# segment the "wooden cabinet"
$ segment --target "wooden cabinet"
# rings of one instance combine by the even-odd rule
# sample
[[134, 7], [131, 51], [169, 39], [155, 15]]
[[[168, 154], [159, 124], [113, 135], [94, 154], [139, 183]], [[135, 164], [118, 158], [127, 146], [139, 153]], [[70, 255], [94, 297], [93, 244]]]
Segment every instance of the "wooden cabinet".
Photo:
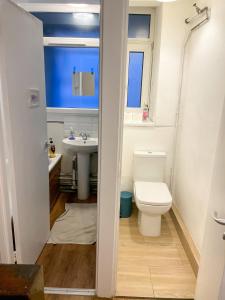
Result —
[[59, 178], [61, 170], [61, 159], [60, 159], [51, 171], [49, 175], [49, 179], [50, 201], [50, 211], [51, 211], [55, 204], [58, 196], [59, 196]]

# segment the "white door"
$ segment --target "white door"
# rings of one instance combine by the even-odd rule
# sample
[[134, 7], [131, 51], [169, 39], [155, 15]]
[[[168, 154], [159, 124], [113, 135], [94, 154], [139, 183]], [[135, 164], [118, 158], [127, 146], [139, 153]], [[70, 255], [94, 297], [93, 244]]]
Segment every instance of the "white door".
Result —
[[[207, 223], [206, 226], [204, 243], [201, 258], [199, 274], [197, 283], [196, 300], [225, 300], [225, 276], [223, 279], [223, 275], [225, 264], [225, 236], [223, 237], [225, 230], [225, 105], [222, 117], [220, 133], [218, 139], [218, 143], [215, 161], [214, 172], [212, 181], [210, 203], [209, 203]], [[223, 219], [215, 221], [213, 217], [216, 217], [216, 213], [218, 218]]]
[[2, 116], [4, 128], [4, 142], [7, 146], [7, 153], [5, 159], [7, 163], [8, 187], [10, 192], [11, 210], [11, 214], [14, 219], [14, 223], [16, 243], [17, 257], [19, 263], [34, 263], [38, 257], [49, 235], [49, 198], [48, 175], [48, 161], [46, 145], [47, 137], [46, 118], [45, 95], [43, 43], [42, 36], [42, 24], [32, 16], [24, 11], [8, 0], [1, 0], [0, 5], [0, 90], [0, 96], [3, 100], [2, 111]]

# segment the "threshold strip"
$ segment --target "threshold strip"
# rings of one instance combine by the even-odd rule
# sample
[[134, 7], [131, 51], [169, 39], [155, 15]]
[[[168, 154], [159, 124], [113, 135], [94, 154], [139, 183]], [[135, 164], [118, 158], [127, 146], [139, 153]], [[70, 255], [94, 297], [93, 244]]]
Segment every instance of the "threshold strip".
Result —
[[69, 295], [87, 296], [95, 296], [96, 294], [96, 290], [94, 289], [87, 289], [69, 288], [61, 288], [45, 287], [44, 289], [44, 293], [47, 294], [52, 294]]

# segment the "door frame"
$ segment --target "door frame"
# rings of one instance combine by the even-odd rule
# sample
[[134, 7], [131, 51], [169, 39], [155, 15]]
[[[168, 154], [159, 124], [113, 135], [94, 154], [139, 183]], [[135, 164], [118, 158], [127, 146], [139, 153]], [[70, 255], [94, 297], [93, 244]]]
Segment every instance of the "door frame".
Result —
[[116, 290], [117, 260], [119, 229], [119, 208], [120, 198], [121, 176], [123, 133], [124, 110], [126, 79], [126, 71], [128, 31], [128, 0], [103, 0], [101, 3], [102, 14], [101, 15], [101, 38], [100, 45], [101, 61], [100, 65], [101, 71], [100, 105], [99, 124], [99, 144], [98, 187], [98, 214], [97, 247], [96, 280], [96, 290], [97, 296], [109, 298], [115, 296]]
[[[97, 252], [96, 275], [96, 291], [98, 296], [110, 298], [115, 295], [116, 285], [117, 259], [117, 249], [119, 217], [120, 181], [121, 175], [122, 141], [123, 127], [126, 68], [127, 42], [128, 18], [128, 0], [101, 0], [102, 15], [101, 20], [102, 35], [100, 44], [101, 58], [101, 83], [99, 123], [99, 169], [98, 198], [99, 202], [98, 209]], [[7, 178], [7, 158], [5, 152], [10, 158], [10, 147], [4, 142], [11, 139], [6, 133], [7, 121], [0, 113], [0, 137], [5, 146], [7, 146], [7, 151], [2, 152], [3, 146], [0, 155], [0, 199], [4, 199], [0, 203], [0, 237], [4, 237], [0, 247], [1, 258], [4, 262], [13, 263], [13, 248], [11, 226], [11, 213], [10, 202], [12, 186], [9, 186], [5, 179]], [[3, 98], [1, 86], [0, 87], [0, 109], [3, 104]]]
[[[2, 261], [6, 263], [14, 263], [15, 258], [13, 245], [12, 234], [11, 221], [12, 213], [11, 196], [9, 188], [8, 176], [10, 167], [9, 158], [11, 155], [10, 147], [7, 145], [10, 143], [7, 130], [9, 124], [7, 124], [7, 116], [3, 112], [7, 111], [7, 100], [3, 94], [4, 76], [0, 69], [0, 138], [1, 142], [0, 157], [0, 237], [3, 242], [0, 245], [0, 262]], [[1, 50], [0, 48], [0, 62], [3, 63], [2, 59]]]
[[[14, 253], [12, 237], [11, 222], [10, 205], [10, 201], [8, 192], [7, 179], [5, 175], [7, 170], [6, 171], [5, 164], [5, 160], [2, 154], [3, 152], [4, 147], [2, 131], [1, 114], [0, 117], [0, 138], [1, 142], [0, 165], [0, 238], [2, 242], [0, 244], [0, 263], [4, 262], [5, 263], [10, 263], [14, 262]], [[1, 92], [0, 94], [0, 102], [1, 100]]]

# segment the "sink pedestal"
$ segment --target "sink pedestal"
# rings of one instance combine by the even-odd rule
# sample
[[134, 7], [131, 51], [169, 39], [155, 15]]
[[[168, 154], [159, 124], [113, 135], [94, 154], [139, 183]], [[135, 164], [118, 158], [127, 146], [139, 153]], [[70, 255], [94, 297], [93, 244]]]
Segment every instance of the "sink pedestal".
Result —
[[88, 199], [89, 195], [89, 184], [90, 166], [90, 154], [88, 153], [77, 153], [78, 179], [78, 199], [80, 200], [84, 200]]
[[63, 143], [70, 153], [74, 155], [76, 154], [77, 156], [78, 189], [78, 199], [83, 200], [84, 200], [88, 199], [89, 195], [89, 191], [90, 185], [89, 181], [90, 171], [90, 154], [98, 151], [98, 139], [96, 138], [90, 138], [83, 140], [85, 139], [79, 138], [73, 139], [65, 138], [64, 140], [63, 138]]

